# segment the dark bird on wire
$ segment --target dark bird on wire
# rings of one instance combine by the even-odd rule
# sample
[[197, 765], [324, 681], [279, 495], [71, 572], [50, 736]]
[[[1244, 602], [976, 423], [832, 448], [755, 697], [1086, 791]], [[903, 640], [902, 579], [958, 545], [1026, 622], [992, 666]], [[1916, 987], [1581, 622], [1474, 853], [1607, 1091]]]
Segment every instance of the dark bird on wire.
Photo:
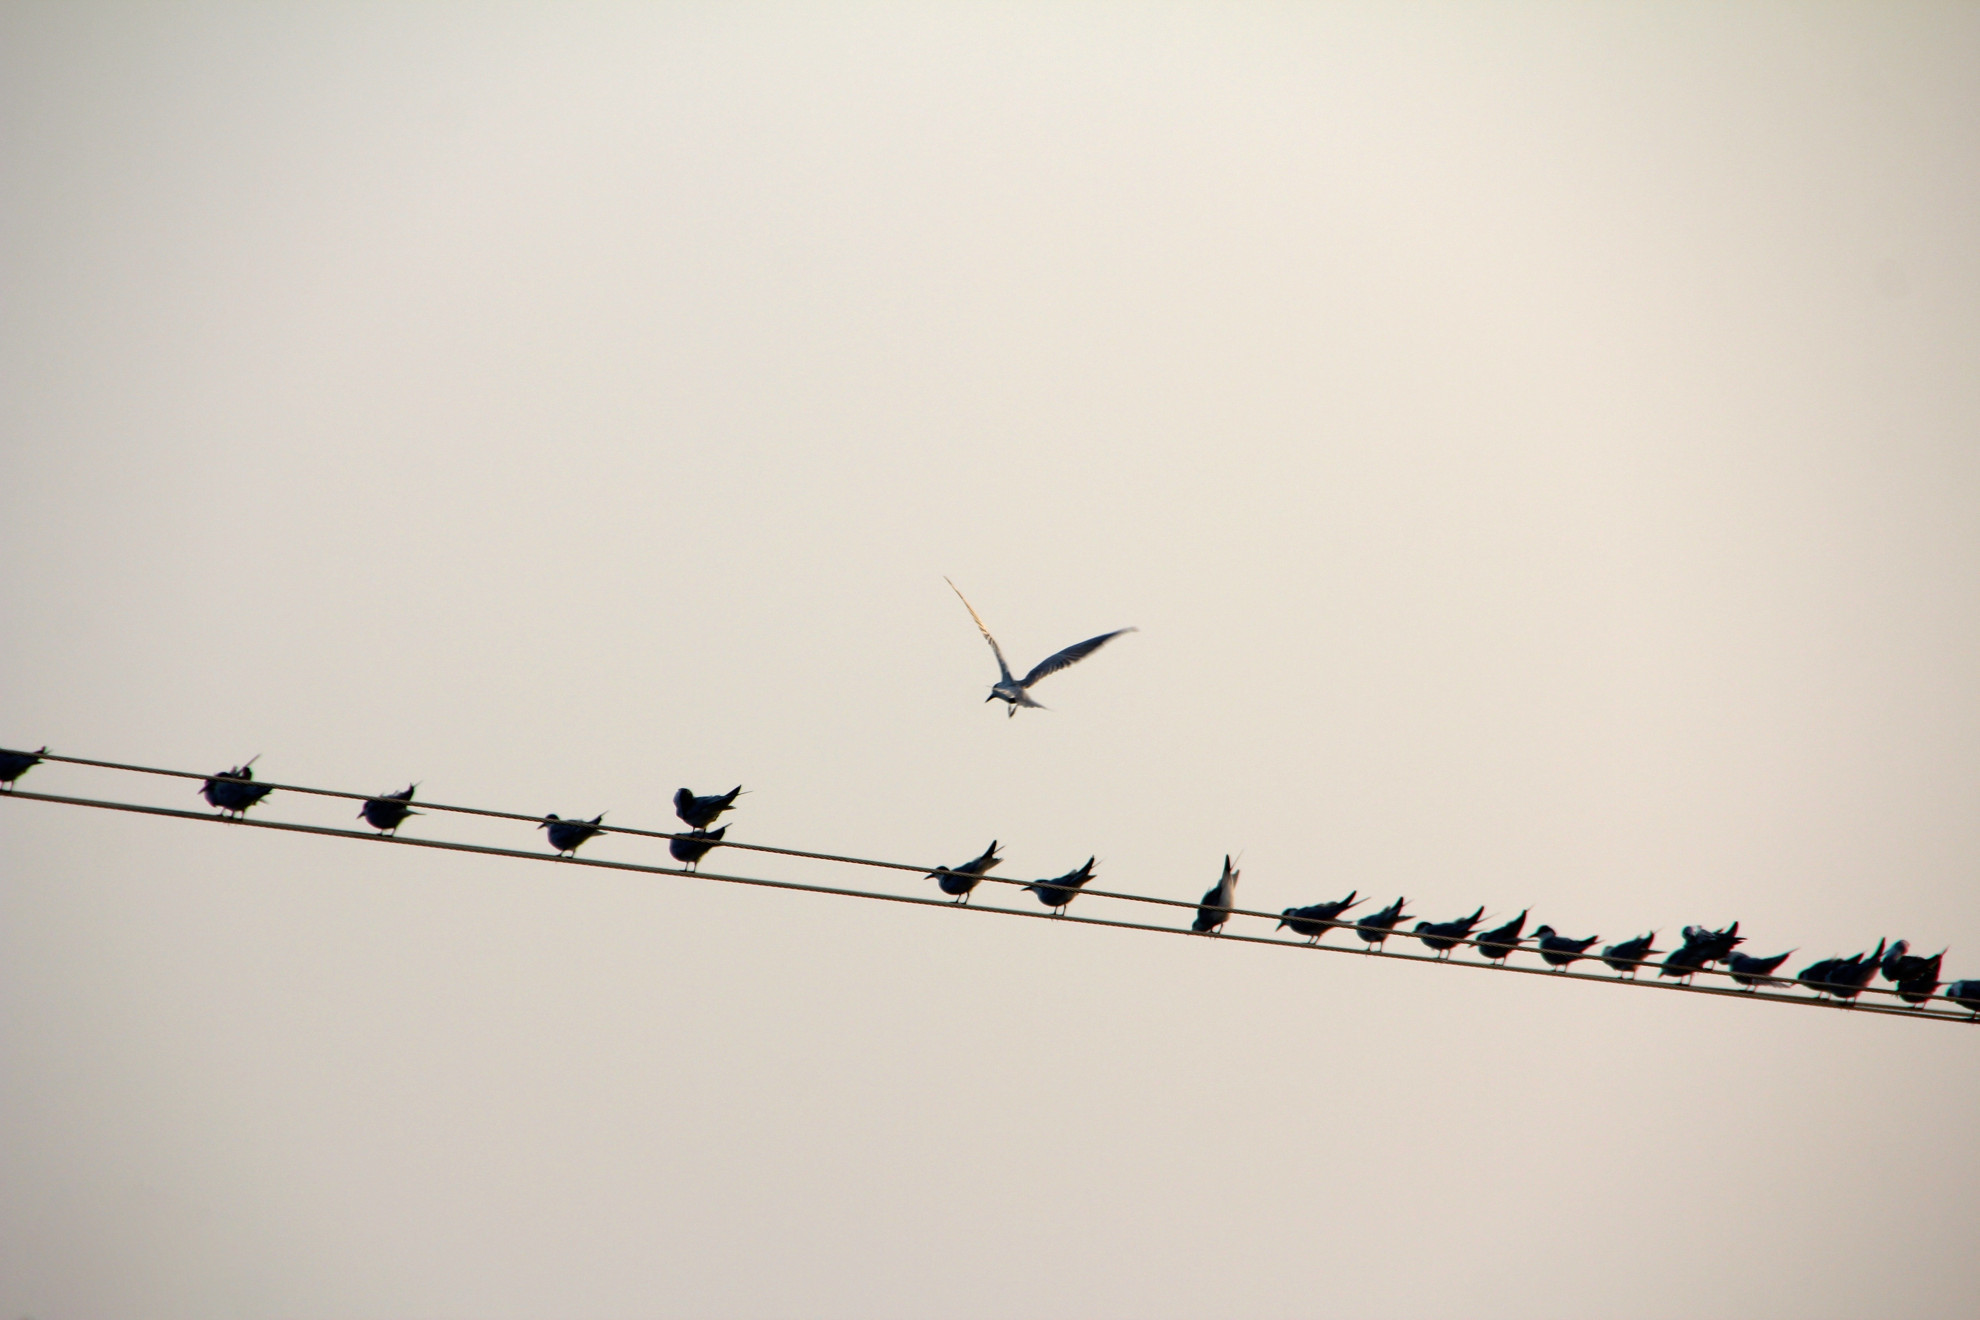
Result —
[[986, 872], [1000, 864], [1003, 859], [995, 855], [999, 843], [994, 839], [987, 849], [976, 858], [959, 866], [939, 868], [929, 874], [928, 878], [936, 879], [942, 892], [954, 896], [957, 902], [965, 902]]
[[238, 818], [273, 791], [272, 786], [237, 781], [249, 781], [253, 779], [252, 766], [258, 755], [244, 765], [235, 767], [204, 781], [200, 794], [224, 815]]
[[1976, 1020], [1980, 1020], [1980, 980], [1964, 979], [1950, 983], [1945, 989], [1945, 997], [1949, 1000], [1973, 1011]]
[[1634, 979], [1641, 964], [1657, 951], [1652, 947], [1656, 931], [1645, 935], [1605, 947], [1602, 953], [1602, 960], [1616, 972]]
[[1537, 941], [1536, 947], [1544, 961], [1563, 971], [1582, 956], [1600, 937], [1592, 936], [1585, 939], [1576, 939], [1560, 935], [1549, 925], [1543, 925], [1535, 929], [1533, 938]]
[[1887, 952], [1882, 964], [1882, 973], [1886, 980], [1896, 983], [1899, 997], [1903, 1002], [1915, 1005], [1924, 1003], [1936, 991], [1945, 950], [1928, 958], [1909, 954], [1908, 941], [1898, 940]]
[[1357, 891], [1352, 891], [1342, 900], [1284, 909], [1278, 929], [1290, 928], [1295, 934], [1307, 937], [1310, 943], [1316, 943], [1336, 926], [1331, 924], [1338, 920], [1345, 911], [1365, 900], [1357, 898]]
[[1065, 909], [1082, 888], [1094, 878], [1095, 858], [1090, 857], [1082, 866], [1053, 880], [1042, 880], [1024, 887], [1025, 891], [1034, 892], [1040, 902], [1054, 911], [1054, 915], [1062, 915]]
[[1659, 971], [1660, 977], [1680, 978], [1687, 982], [1710, 964], [1728, 959], [1736, 945], [1744, 942], [1744, 938], [1737, 935], [1738, 921], [1721, 931], [1699, 926], [1683, 927], [1684, 943], [1665, 960]]
[[696, 830], [684, 836], [677, 836], [670, 840], [669, 849], [672, 856], [692, 870], [697, 868], [700, 860], [722, 840], [728, 827], [724, 826], [711, 831]]
[[410, 816], [426, 814], [414, 811], [408, 806], [418, 785], [414, 783], [398, 794], [380, 795], [366, 800], [358, 815], [382, 833], [395, 834], [399, 826]]
[[1203, 895], [1191, 928], [1193, 932], [1217, 934], [1228, 919], [1235, 902], [1235, 890], [1241, 873], [1233, 868], [1231, 856], [1226, 855], [1220, 880]]
[[538, 828], [547, 830], [549, 842], [560, 856], [571, 856], [578, 847], [591, 838], [603, 832], [599, 827], [605, 813], [601, 812], [588, 822], [576, 819], [563, 819], [553, 813], [547, 815]]
[[1083, 659], [1114, 638], [1137, 629], [1130, 627], [1103, 634], [1069, 646], [1040, 662], [1021, 680], [1015, 679], [996, 641], [973, 608], [952, 581], [944, 577], [963, 603], [992, 649], [1000, 669], [1000, 680], [993, 685], [986, 701], [1001, 700], [1007, 703], [1007, 715], [1012, 716], [1020, 706], [1044, 709], [1029, 694], [1029, 689], [1037, 682]]
[[1423, 944], [1437, 952], [1439, 958], [1444, 958], [1469, 936], [1476, 923], [1482, 919], [1483, 908], [1482, 904], [1473, 914], [1453, 920], [1437, 923], [1419, 921], [1414, 930]]
[[1364, 953], [1371, 953], [1388, 938], [1396, 924], [1410, 916], [1403, 911], [1407, 899], [1399, 897], [1393, 904], [1358, 920], [1352, 928], [1355, 935], [1369, 945]]
[[706, 830], [719, 816], [732, 808], [735, 799], [742, 790], [740, 785], [725, 794], [697, 796], [687, 787], [680, 788], [673, 799], [677, 816], [693, 830]]
[[1726, 960], [1732, 980], [1753, 990], [1764, 984], [1771, 984], [1774, 980], [1772, 973], [1782, 965], [1795, 950], [1791, 950], [1769, 958], [1732, 952]]
[[46, 745], [37, 752], [16, 751], [0, 749], [0, 782], [10, 791], [18, 779], [34, 766], [40, 763], [47, 750]]
[[1798, 983], [1821, 994], [1829, 993], [1827, 979], [1830, 972], [1845, 960], [1838, 958], [1828, 958], [1809, 965], [1800, 970], [1793, 979]]
[[1502, 964], [1522, 943], [1521, 935], [1528, 912], [1523, 910], [1516, 918], [1478, 937], [1476, 944], [1479, 953], [1490, 961]]
[[1881, 938], [1875, 951], [1866, 955], [1861, 953], [1840, 961], [1830, 968], [1825, 979], [1826, 991], [1839, 999], [1853, 1002], [1877, 974], [1885, 953], [1885, 941]]

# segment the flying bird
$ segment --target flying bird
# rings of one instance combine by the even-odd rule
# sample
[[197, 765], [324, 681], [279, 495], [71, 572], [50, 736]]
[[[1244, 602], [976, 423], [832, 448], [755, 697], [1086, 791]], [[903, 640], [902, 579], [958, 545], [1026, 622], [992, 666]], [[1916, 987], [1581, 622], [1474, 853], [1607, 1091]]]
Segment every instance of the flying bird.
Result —
[[1543, 925], [1535, 929], [1533, 938], [1537, 941], [1537, 948], [1544, 961], [1562, 971], [1585, 954], [1586, 950], [1599, 939], [1599, 935], [1580, 940], [1560, 935], [1549, 925]]
[[560, 856], [571, 856], [579, 846], [594, 836], [604, 832], [599, 826], [605, 813], [601, 813], [587, 822], [576, 819], [562, 819], [554, 813], [548, 814], [538, 828], [547, 830], [549, 842]]
[[700, 860], [719, 843], [725, 834], [727, 826], [723, 826], [712, 831], [697, 829], [686, 835], [676, 836], [670, 840], [669, 849], [672, 856], [692, 870], [697, 868]]
[[1220, 880], [1203, 895], [1191, 928], [1193, 932], [1217, 934], [1228, 919], [1235, 900], [1235, 889], [1241, 873], [1233, 868], [1231, 856], [1226, 855]]
[[1790, 950], [1779, 955], [1767, 957], [1732, 952], [1726, 960], [1729, 973], [1734, 981], [1756, 991], [1761, 984], [1771, 984], [1773, 980], [1772, 973], [1781, 966], [1795, 950]]
[[1605, 947], [1602, 954], [1602, 960], [1617, 973], [1634, 979], [1642, 962], [1657, 951], [1652, 947], [1656, 931], [1646, 935]]
[[1014, 678], [998, 644], [974, 609], [953, 582], [945, 577], [968, 611], [992, 649], [1000, 668], [1000, 681], [993, 685], [986, 701], [1001, 700], [1007, 703], [1007, 716], [1013, 716], [1020, 706], [1044, 709], [1030, 697], [1029, 690], [1036, 682], [1083, 659], [1117, 636], [1137, 630], [1131, 626], [1094, 637], [1065, 648], [1040, 662], [1021, 681]]
[[1436, 951], [1439, 958], [1446, 958], [1471, 932], [1476, 923], [1482, 919], [1483, 908], [1482, 904], [1473, 914], [1449, 921], [1437, 923], [1420, 921], [1415, 928], [1415, 932], [1424, 945]]
[[412, 784], [400, 793], [381, 795], [366, 800], [358, 815], [383, 834], [395, 834], [397, 829], [409, 816], [424, 814], [412, 810], [409, 805], [418, 784]]
[[1309, 943], [1316, 943], [1335, 927], [1332, 923], [1336, 922], [1345, 911], [1365, 900], [1356, 897], [1356, 891], [1351, 891], [1349, 895], [1341, 900], [1285, 909], [1278, 928], [1290, 928], [1296, 935], [1307, 936]]
[[999, 843], [994, 839], [987, 849], [976, 858], [959, 866], [939, 868], [929, 874], [928, 878], [936, 879], [942, 892], [952, 895], [958, 903], [967, 902], [970, 894], [987, 871], [1000, 864], [1003, 859], [995, 855]]
[[1521, 935], [1528, 912], [1523, 910], [1516, 918], [1479, 936], [1476, 941], [1478, 952], [1492, 962], [1503, 963], [1522, 943]]
[[1082, 888], [1094, 878], [1095, 858], [1091, 857], [1081, 867], [1053, 880], [1042, 880], [1023, 887], [1025, 891], [1033, 892], [1044, 905], [1052, 909], [1055, 915], [1062, 915], [1065, 909]]
[[1364, 953], [1372, 953], [1392, 932], [1395, 925], [1410, 915], [1402, 911], [1407, 899], [1399, 897], [1393, 904], [1358, 920], [1353, 927], [1354, 934], [1369, 945]]
[[47, 750], [46, 745], [37, 752], [13, 751], [0, 748], [0, 782], [11, 792], [16, 780], [41, 761]]
[[735, 799], [742, 790], [740, 785], [725, 794], [697, 796], [687, 787], [680, 788], [673, 799], [677, 816], [693, 830], [706, 830], [719, 816], [732, 808]]
[[247, 763], [204, 780], [201, 795], [225, 816], [240, 818], [246, 810], [258, 803], [273, 791], [273, 786], [243, 782], [253, 780], [252, 766], [258, 755]]

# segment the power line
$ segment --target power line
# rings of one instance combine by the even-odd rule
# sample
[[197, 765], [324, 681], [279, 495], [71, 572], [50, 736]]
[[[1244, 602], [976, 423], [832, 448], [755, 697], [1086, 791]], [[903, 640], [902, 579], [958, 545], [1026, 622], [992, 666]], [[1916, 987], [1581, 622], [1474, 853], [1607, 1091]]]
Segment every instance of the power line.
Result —
[[[1195, 935], [1180, 927], [1024, 909], [956, 903], [950, 900], [611, 860], [558, 855], [453, 841], [408, 837], [309, 824], [225, 816], [176, 808], [39, 793], [17, 789], [1, 797], [185, 820], [459, 852], [487, 856], [845, 897], [1167, 935]], [[1370, 947], [1363, 950], [1265, 936], [1221, 933], [1207, 938], [1243, 944], [1409, 962], [1720, 997], [1943, 1022], [1968, 1022], [1976, 1019], [1963, 1011], [1874, 1003], [1847, 1003], [1762, 990], [1736, 990], [1728, 987], [1642, 980], [1582, 972], [1453, 960]], [[1231, 909], [1233, 915], [1274, 917], [1278, 915]], [[1171, 900], [1150, 900], [1169, 906], [1197, 907]], [[789, 855], [824, 856], [779, 849], [764, 849]], [[318, 790], [321, 796], [349, 797], [354, 795]], [[471, 814], [512, 815], [465, 808]], [[180, 777], [207, 778], [170, 771]]]

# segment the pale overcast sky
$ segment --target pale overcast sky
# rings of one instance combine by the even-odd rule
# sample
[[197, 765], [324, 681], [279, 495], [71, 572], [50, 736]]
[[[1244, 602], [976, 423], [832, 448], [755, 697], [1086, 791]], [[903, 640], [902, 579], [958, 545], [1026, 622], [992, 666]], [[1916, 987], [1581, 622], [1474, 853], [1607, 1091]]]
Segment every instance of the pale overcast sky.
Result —
[[[0, 25], [0, 744], [216, 772], [256, 754], [267, 778], [669, 829], [672, 791], [744, 785], [735, 838], [918, 862], [961, 861], [1000, 839], [1009, 876], [1054, 875], [1097, 853], [1102, 886], [1193, 900], [1241, 850], [1244, 905], [1271, 910], [1360, 890], [1435, 919], [1486, 907], [1611, 940], [1728, 920], [1796, 965], [1900, 936], [1980, 973], [1980, 7], [1875, 5], [7, 5]], [[1976, 1315], [1976, 1029], [1282, 951], [20, 803], [0, 804], [0, 1317], [1065, 1317]], [[1119, 626], [1140, 629], [1039, 688], [1044, 713], [984, 704], [995, 665], [943, 575], [964, 589], [1017, 664]], [[198, 807], [193, 785], [47, 765], [21, 788]], [[424, 816], [407, 833], [539, 849], [527, 826]], [[257, 817], [347, 825], [350, 804], [276, 794]], [[752, 875], [837, 878], [820, 866], [728, 855]], [[654, 844], [608, 836], [585, 856], [664, 861]], [[918, 877], [851, 874], [851, 883], [926, 894]]]

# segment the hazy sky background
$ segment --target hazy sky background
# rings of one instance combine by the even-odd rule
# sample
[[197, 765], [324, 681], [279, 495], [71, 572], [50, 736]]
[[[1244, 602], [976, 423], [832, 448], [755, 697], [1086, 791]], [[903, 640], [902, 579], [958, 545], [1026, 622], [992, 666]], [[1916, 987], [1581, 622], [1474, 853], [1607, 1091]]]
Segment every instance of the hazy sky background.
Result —
[[[1980, 975], [1980, 7], [1861, 6], [5, 6], [0, 21], [0, 744], [215, 771], [259, 753], [266, 778], [668, 828], [672, 790], [745, 784], [737, 838], [929, 863], [1003, 840], [1012, 876], [1055, 875], [1097, 852], [1103, 886], [1194, 899], [1241, 848], [1245, 906], [1275, 909], [1360, 889], [1442, 919], [1480, 904], [1607, 940], [1728, 920], [1798, 964], [1902, 935]], [[20, 801], [0, 812], [0, 1317], [1379, 1316], [1974, 1314], [1979, 1031], [194, 825]], [[1048, 713], [982, 704], [994, 663], [941, 576], [965, 589], [1018, 665], [1112, 627], [1142, 629], [1040, 688]], [[43, 766], [21, 787], [197, 806], [192, 785]], [[535, 848], [542, 834], [426, 816], [407, 832]], [[277, 794], [257, 816], [348, 824], [349, 805]], [[654, 845], [604, 838], [587, 856], [661, 861]], [[824, 872], [728, 854], [723, 865], [778, 876]]]

